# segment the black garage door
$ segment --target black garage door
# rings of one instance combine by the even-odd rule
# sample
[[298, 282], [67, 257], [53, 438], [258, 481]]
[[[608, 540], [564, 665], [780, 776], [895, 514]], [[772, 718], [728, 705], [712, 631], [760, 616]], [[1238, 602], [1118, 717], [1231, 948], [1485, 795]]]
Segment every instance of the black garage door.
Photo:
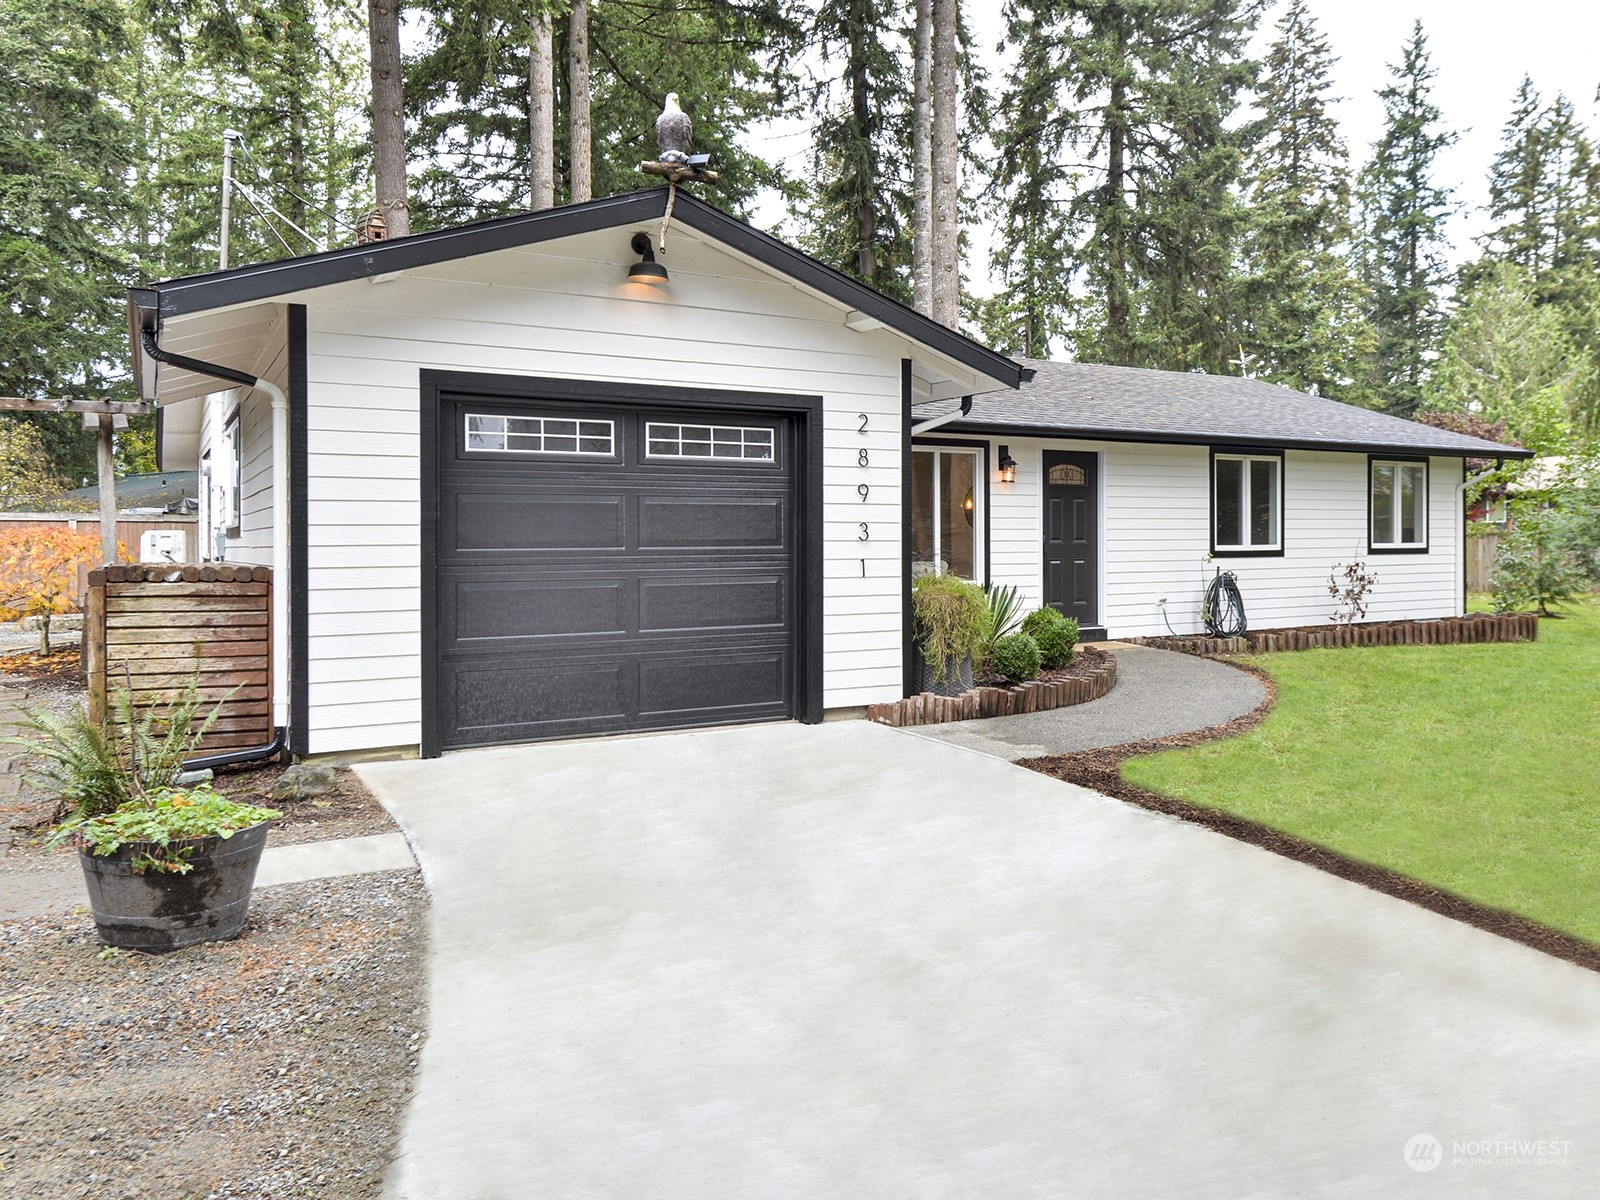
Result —
[[796, 712], [798, 574], [797, 438], [794, 419], [755, 411], [636, 410], [613, 405], [442, 397], [438, 435], [436, 707], [438, 743], [442, 749], [566, 736], [788, 717]]

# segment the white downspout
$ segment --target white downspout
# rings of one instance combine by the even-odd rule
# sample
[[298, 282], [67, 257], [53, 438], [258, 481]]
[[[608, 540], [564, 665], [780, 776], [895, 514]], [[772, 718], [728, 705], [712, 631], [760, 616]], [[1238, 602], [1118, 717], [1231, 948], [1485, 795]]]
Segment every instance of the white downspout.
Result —
[[1467, 596], [1467, 550], [1466, 521], [1464, 507], [1464, 496], [1467, 489], [1475, 484], [1485, 481], [1502, 469], [1502, 464], [1498, 461], [1496, 466], [1475, 476], [1465, 477], [1455, 489], [1455, 507], [1458, 537], [1457, 539], [1462, 583], [1462, 599], [1458, 615], [1464, 616], [1466, 612]]

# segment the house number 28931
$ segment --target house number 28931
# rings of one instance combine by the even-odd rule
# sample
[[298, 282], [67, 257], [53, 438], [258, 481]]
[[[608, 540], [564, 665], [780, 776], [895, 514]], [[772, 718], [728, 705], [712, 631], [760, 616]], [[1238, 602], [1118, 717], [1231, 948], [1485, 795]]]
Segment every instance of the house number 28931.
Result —
[[[863, 447], [858, 450], [857, 463], [858, 467], [866, 469], [869, 465], [869, 456], [867, 448]], [[870, 538], [870, 531], [868, 522], [859, 522], [858, 542], [867, 542]], [[858, 413], [860, 424], [857, 432], [862, 436], [867, 436], [869, 424], [868, 413]], [[856, 489], [862, 503], [866, 503], [870, 493], [869, 484], [861, 483]], [[859, 559], [862, 579], [867, 576], [867, 558]]]

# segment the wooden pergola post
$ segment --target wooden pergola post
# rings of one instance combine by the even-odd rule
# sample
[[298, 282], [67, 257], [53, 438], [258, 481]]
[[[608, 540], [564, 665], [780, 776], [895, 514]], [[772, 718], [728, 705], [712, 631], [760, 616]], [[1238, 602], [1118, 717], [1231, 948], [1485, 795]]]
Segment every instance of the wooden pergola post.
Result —
[[97, 468], [103, 560], [108, 565], [117, 563], [117, 507], [115, 495], [115, 469], [113, 449], [114, 418], [149, 415], [154, 412], [154, 404], [139, 402], [93, 401], [0, 397], [0, 411], [74, 413], [97, 417]]
[[118, 563], [117, 548], [118, 544], [117, 531], [118, 508], [115, 491], [114, 434], [114, 416], [102, 414], [98, 416], [97, 433], [97, 470], [99, 513], [102, 547], [102, 566]]

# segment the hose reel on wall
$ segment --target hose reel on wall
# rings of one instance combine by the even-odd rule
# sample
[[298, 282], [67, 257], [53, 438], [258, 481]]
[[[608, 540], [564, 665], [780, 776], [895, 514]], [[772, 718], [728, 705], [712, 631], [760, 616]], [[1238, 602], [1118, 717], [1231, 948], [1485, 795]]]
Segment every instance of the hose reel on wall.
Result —
[[1248, 629], [1245, 608], [1234, 572], [1218, 570], [1207, 588], [1202, 608], [1202, 617], [1209, 636], [1223, 638], [1241, 637]]

